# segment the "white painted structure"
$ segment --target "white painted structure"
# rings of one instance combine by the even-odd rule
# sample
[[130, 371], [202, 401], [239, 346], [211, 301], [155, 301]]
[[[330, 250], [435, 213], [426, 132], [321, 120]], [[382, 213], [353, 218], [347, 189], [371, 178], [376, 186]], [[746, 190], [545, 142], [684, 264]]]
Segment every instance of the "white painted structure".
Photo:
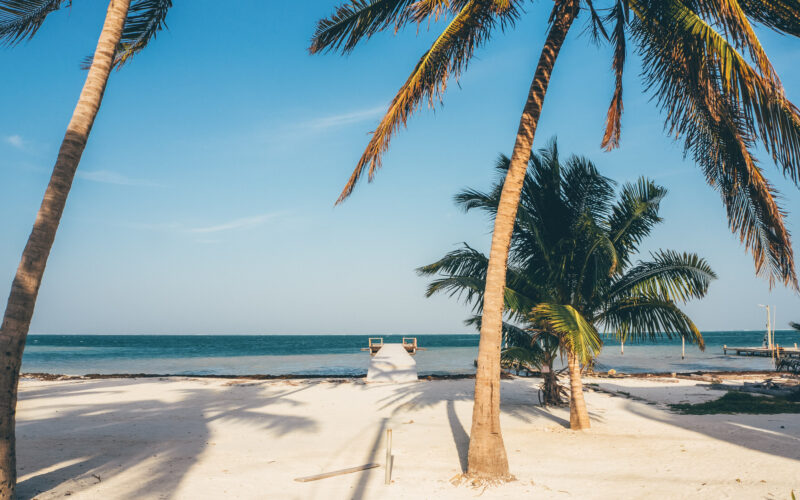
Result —
[[366, 378], [367, 382], [379, 382], [396, 383], [413, 382], [418, 380], [418, 376], [416, 362], [406, 349], [402, 344], [384, 344], [371, 359]]

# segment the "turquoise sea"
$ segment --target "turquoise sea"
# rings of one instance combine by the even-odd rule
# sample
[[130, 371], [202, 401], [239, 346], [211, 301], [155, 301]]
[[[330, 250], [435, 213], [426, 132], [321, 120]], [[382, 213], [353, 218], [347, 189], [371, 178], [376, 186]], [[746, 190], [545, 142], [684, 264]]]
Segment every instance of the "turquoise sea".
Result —
[[[26, 373], [40, 372], [71, 375], [133, 373], [195, 375], [358, 375], [366, 373], [370, 354], [359, 349], [367, 345], [368, 335], [29, 335], [21, 370]], [[764, 331], [731, 331], [727, 332], [705, 332], [706, 348], [704, 352], [691, 345], [686, 346], [686, 359], [681, 359], [680, 339], [656, 343], [625, 344], [622, 355], [618, 341], [608, 339], [597, 363], [597, 370], [615, 369], [620, 372], [680, 372], [722, 370], [768, 370], [772, 368], [770, 358], [724, 356], [721, 346], [760, 346]], [[474, 374], [474, 360], [477, 356], [478, 334], [454, 334], [450, 335], [416, 335], [420, 346], [427, 348], [415, 356], [420, 374]], [[800, 332], [787, 330], [775, 332], [778, 345], [789, 346], [800, 342]], [[382, 335], [386, 342], [400, 342], [403, 335]]]

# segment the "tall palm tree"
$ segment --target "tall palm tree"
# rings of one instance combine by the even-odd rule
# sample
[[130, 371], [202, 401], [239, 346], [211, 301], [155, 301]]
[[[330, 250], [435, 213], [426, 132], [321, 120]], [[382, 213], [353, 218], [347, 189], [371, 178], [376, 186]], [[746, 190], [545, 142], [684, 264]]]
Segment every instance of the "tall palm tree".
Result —
[[[16, 484], [15, 426], [15, 413], [20, 366], [26, 339], [46, 264], [76, 171], [102, 100], [111, 69], [124, 63], [147, 44], [165, 24], [165, 17], [172, 0], [110, 0], [106, 16], [95, 52], [88, 62], [88, 74], [60, 148], [50, 180], [14, 279], [0, 330], [0, 361], [5, 368], [0, 375], [0, 499], [13, 498]], [[65, 4], [71, 4], [66, 0], [0, 0], [0, 42], [7, 44], [18, 43], [35, 35], [47, 16]]]
[[[555, 0], [547, 24], [547, 34], [522, 113], [494, 227], [486, 284], [468, 462], [469, 475], [496, 479], [510, 476], [499, 423], [501, 333], [507, 258], [518, 202], [543, 102], [558, 55], [577, 18], [583, 15], [595, 38], [609, 43], [613, 49], [611, 67], [616, 79], [601, 145], [608, 150], [620, 145], [623, 71], [629, 43], [643, 56], [641, 72], [648, 91], [665, 116], [665, 131], [683, 141], [684, 150], [699, 164], [709, 184], [720, 193], [732, 232], [737, 233], [753, 257], [757, 274], [768, 277], [770, 285], [779, 282], [798, 288], [790, 239], [773, 189], [753, 154], [759, 142], [787, 176], [797, 183], [800, 176], [800, 112], [786, 97], [778, 77], [756, 35], [751, 22], [794, 36], [800, 36], [800, 1], [789, 0]], [[319, 22], [310, 47], [312, 54], [329, 50], [352, 51], [360, 42], [385, 29], [397, 31], [406, 26], [446, 18], [450, 20], [397, 93], [375, 131], [338, 201], [348, 198], [365, 169], [372, 180], [393, 135], [425, 101], [431, 106], [440, 100], [450, 78], [459, 78], [477, 49], [486, 43], [497, 30], [511, 29], [523, 12], [524, 0], [349, 0], [329, 17]]]
[[[702, 336], [691, 320], [675, 303], [704, 296], [710, 283], [716, 276], [705, 261], [693, 254], [662, 251], [654, 253], [648, 262], [631, 263], [640, 243], [661, 220], [658, 216], [659, 205], [667, 190], [641, 177], [637, 183], [623, 185], [618, 199], [614, 199], [614, 183], [601, 175], [590, 161], [574, 156], [562, 164], [554, 141], [548, 148], [532, 156], [524, 181], [510, 248], [507, 285], [504, 295], [506, 317], [527, 330], [542, 330], [555, 337], [567, 360], [570, 383], [570, 427], [577, 430], [590, 428], [581, 382], [581, 365], [590, 362], [599, 352], [603, 342], [597, 328], [604, 326], [623, 338], [633, 340], [677, 335], [703, 346]], [[439, 275], [428, 287], [427, 295], [444, 292], [461, 296], [478, 309], [482, 308], [490, 259], [482, 253], [466, 245], [418, 271], [423, 275]], [[512, 160], [502, 155], [496, 166], [502, 177], [487, 193], [468, 189], [456, 195], [456, 203], [467, 211], [477, 208], [496, 218], [502, 194], [503, 181]], [[506, 336], [519, 334], [514, 325], [505, 325]]]

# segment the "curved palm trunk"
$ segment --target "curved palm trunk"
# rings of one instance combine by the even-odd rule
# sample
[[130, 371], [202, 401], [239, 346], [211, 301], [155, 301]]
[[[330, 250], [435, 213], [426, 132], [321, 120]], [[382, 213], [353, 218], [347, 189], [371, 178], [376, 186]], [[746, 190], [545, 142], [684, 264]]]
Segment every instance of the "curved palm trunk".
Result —
[[554, 9], [554, 20], [546, 39], [521, 118], [509, 168], [504, 184], [496, 216], [487, 271], [475, 387], [473, 415], [468, 456], [468, 474], [477, 477], [498, 479], [509, 477], [508, 462], [500, 427], [500, 357], [502, 334], [502, 320], [508, 252], [521, 192], [542, 104], [556, 59], [579, 8], [578, 0], [561, 0]]
[[590, 422], [584, 399], [581, 376], [581, 369], [577, 354], [570, 351], [567, 354], [568, 367], [570, 383], [570, 429], [575, 430], [584, 430], [590, 428]]
[[59, 151], [53, 172], [14, 279], [0, 330], [0, 359], [4, 368], [0, 374], [0, 499], [14, 498], [16, 482], [15, 427], [15, 413], [20, 366], [25, 343], [46, 264], [73, 179], [95, 118], [99, 109], [130, 4], [130, 0], [111, 0], [91, 66]]

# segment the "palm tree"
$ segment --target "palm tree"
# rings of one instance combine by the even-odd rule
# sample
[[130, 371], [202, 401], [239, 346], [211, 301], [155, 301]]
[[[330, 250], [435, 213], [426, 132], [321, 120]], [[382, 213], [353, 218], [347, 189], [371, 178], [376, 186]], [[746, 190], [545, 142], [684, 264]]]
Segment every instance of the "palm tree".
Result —
[[564, 388], [559, 383], [558, 376], [564, 370], [556, 370], [554, 365], [560, 350], [560, 345], [558, 337], [544, 325], [533, 325], [528, 328], [520, 328], [504, 322], [503, 327], [503, 334], [504, 346], [501, 352], [501, 365], [520, 366], [530, 370], [539, 370], [543, 380], [540, 386], [539, 400], [542, 405], [546, 406], [563, 404], [566, 393]]
[[789, 324], [791, 328], [795, 329], [796, 330], [800, 331], [800, 323], [792, 322], [789, 323]]
[[[706, 262], [694, 254], [660, 251], [651, 255], [651, 260], [632, 264], [632, 259], [642, 241], [661, 220], [658, 216], [659, 205], [667, 190], [642, 177], [637, 183], [623, 185], [619, 198], [614, 200], [614, 182], [600, 175], [591, 161], [573, 156], [562, 164], [554, 141], [548, 148], [532, 155], [524, 181], [510, 249], [507, 286], [504, 295], [506, 319], [521, 326], [505, 323], [506, 337], [537, 331], [554, 338], [567, 359], [570, 383], [570, 428], [587, 429], [590, 425], [582, 393], [581, 365], [590, 362], [599, 352], [603, 342], [597, 327], [604, 326], [623, 338], [633, 340], [678, 335], [703, 347], [702, 336], [691, 320], [675, 303], [704, 296], [715, 275]], [[465, 244], [436, 262], [419, 269], [420, 274], [439, 276], [428, 286], [427, 295], [446, 293], [464, 298], [478, 310], [482, 309], [489, 263], [485, 255]], [[456, 196], [456, 203], [466, 211], [478, 209], [497, 217], [505, 176], [512, 160], [502, 155], [497, 165], [501, 177], [488, 193], [467, 189]]]
[[[20, 366], [26, 339], [46, 264], [79, 162], [101, 103], [111, 69], [122, 65], [136, 53], [143, 49], [164, 25], [165, 16], [172, 0], [110, 0], [105, 20], [94, 55], [88, 62], [88, 74], [59, 151], [51, 177], [14, 279], [0, 330], [0, 358], [5, 368], [0, 375], [0, 499], [13, 498], [16, 484], [15, 413]], [[0, 0], [0, 43], [15, 44], [34, 36], [48, 15], [70, 1], [65, 0]]]
[[[623, 72], [630, 43], [642, 54], [644, 84], [665, 116], [665, 131], [683, 141], [684, 150], [699, 164], [709, 184], [720, 193], [732, 232], [737, 233], [753, 257], [757, 274], [768, 277], [771, 287], [777, 280], [798, 289], [791, 244], [773, 186], [767, 180], [753, 153], [759, 141], [787, 176], [797, 183], [800, 177], [800, 112], [786, 97], [778, 77], [754, 32], [751, 22], [794, 36], [800, 36], [797, 0], [753, 1], [747, 0], [555, 0], [547, 25], [547, 34], [522, 113], [494, 227], [486, 284], [467, 472], [472, 476], [495, 479], [510, 477], [499, 422], [501, 333], [507, 257], [519, 198], [543, 102], [558, 55], [576, 19], [584, 13], [594, 38], [609, 43], [614, 51], [611, 66], [616, 79], [601, 146], [610, 150], [620, 145]], [[405, 26], [447, 18], [451, 19], [396, 94], [338, 200], [348, 198], [365, 169], [372, 180], [393, 135], [425, 101], [431, 106], [441, 99], [450, 78], [458, 79], [476, 51], [498, 30], [511, 29], [523, 12], [523, 0], [350, 0], [320, 22], [309, 46], [312, 53], [334, 50], [349, 53], [362, 41], [385, 29], [397, 32]]]

